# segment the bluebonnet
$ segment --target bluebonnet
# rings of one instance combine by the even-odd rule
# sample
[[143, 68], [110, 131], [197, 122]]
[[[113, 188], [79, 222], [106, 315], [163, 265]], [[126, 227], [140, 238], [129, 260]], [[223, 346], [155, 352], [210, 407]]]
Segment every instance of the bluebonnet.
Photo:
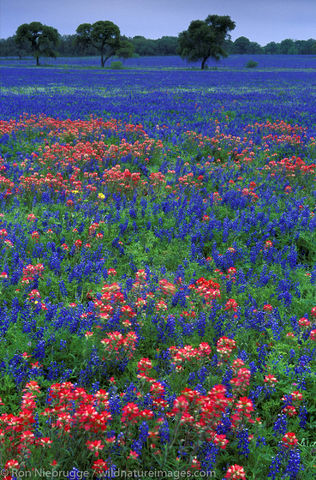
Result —
[[224, 415], [221, 420], [221, 422], [219, 426], [217, 426], [216, 431], [217, 434], [223, 434], [227, 435], [231, 430], [232, 426], [232, 423], [228, 415]]
[[82, 478], [82, 473], [78, 468], [74, 467], [73, 468], [72, 470], [68, 472], [67, 479], [70, 480], [78, 480]]
[[147, 423], [146, 422], [142, 422], [139, 426], [139, 440], [141, 443], [145, 443], [148, 437], [149, 433], [149, 427]]
[[169, 442], [170, 440], [170, 432], [169, 425], [167, 421], [165, 421], [160, 425], [159, 430], [159, 435], [163, 443], [165, 442]]
[[266, 445], [266, 440], [264, 436], [258, 436], [256, 443], [256, 447], [260, 446], [261, 445]]
[[109, 397], [109, 404], [110, 412], [112, 415], [119, 414], [121, 411], [121, 400], [119, 396], [120, 395], [114, 395]]
[[298, 414], [300, 421], [299, 420], [299, 425], [301, 428], [305, 428], [306, 426], [308, 413], [307, 409], [305, 405], [301, 405], [299, 409], [299, 414]]
[[274, 424], [273, 429], [275, 433], [274, 434], [274, 435], [285, 434], [287, 429], [287, 418], [285, 414], [279, 414], [277, 419]]
[[212, 471], [215, 464], [217, 455], [219, 451], [219, 450], [213, 443], [209, 443], [205, 445], [202, 445], [201, 449], [201, 453], [203, 453], [203, 457], [201, 463], [201, 471], [206, 472]]
[[268, 478], [270, 478], [274, 480], [278, 479], [281, 472], [283, 457], [284, 459], [284, 452], [282, 451], [278, 451], [278, 452], [272, 459], [269, 469]]
[[266, 344], [262, 344], [257, 348], [258, 356], [258, 367], [260, 371], [264, 371], [265, 369], [266, 359], [268, 355], [268, 345]]
[[301, 458], [299, 449], [291, 449], [288, 453], [287, 464], [286, 466], [284, 475], [288, 475], [289, 476], [289, 480], [293, 480], [297, 479], [300, 471], [304, 470], [304, 466], [301, 463]]
[[229, 392], [231, 389], [230, 381], [233, 377], [233, 372], [231, 368], [227, 368], [223, 375], [222, 380], [223, 386], [224, 384], [227, 388]]
[[244, 457], [248, 457], [249, 451], [249, 441], [248, 436], [249, 438], [249, 434], [247, 429], [243, 429], [243, 430], [237, 432], [236, 435], [238, 442], [237, 447], [240, 454], [246, 456]]

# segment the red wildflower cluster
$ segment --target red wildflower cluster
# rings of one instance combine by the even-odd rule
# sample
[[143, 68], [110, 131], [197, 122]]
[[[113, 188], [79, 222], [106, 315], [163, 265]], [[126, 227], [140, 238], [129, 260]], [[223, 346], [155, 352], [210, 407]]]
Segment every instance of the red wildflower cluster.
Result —
[[94, 299], [94, 305], [96, 309], [100, 312], [99, 315], [102, 320], [107, 320], [114, 312], [115, 307], [117, 309], [121, 306], [125, 304], [125, 299], [120, 286], [118, 283], [113, 283], [111, 284], [104, 284], [102, 288], [102, 294], [101, 299]]
[[203, 182], [203, 175], [199, 175], [196, 179], [192, 172], [191, 172], [187, 174], [178, 178], [178, 182], [180, 182], [175, 186], [194, 187], [201, 187], [201, 186]]
[[287, 432], [283, 437], [282, 439], [282, 443], [285, 448], [292, 448], [296, 446], [298, 442], [298, 440], [296, 437], [295, 433], [291, 432]]
[[139, 360], [138, 365], [138, 370], [141, 372], [146, 372], [152, 368], [152, 363], [150, 359], [148, 358], [143, 358]]
[[227, 471], [224, 478], [226, 479], [233, 480], [242, 480], [246, 479], [246, 475], [243, 467], [239, 465], [235, 464], [235, 465], [230, 466]]
[[227, 362], [230, 357], [233, 350], [236, 349], [236, 344], [235, 340], [227, 338], [228, 337], [223, 336], [218, 339], [216, 349], [219, 356], [221, 360]]
[[137, 335], [131, 331], [125, 337], [119, 332], [110, 332], [106, 334], [107, 338], [102, 339], [101, 342], [104, 348], [104, 359], [110, 360], [109, 359], [117, 361], [121, 360], [125, 358], [131, 359], [136, 348], [136, 344], [138, 339]]
[[211, 348], [209, 344], [203, 341], [197, 348], [192, 347], [191, 345], [187, 345], [182, 348], [178, 348], [174, 346], [170, 347], [169, 350], [172, 358], [172, 362], [176, 367], [177, 370], [179, 370], [188, 362], [196, 361], [202, 358], [209, 357], [211, 354]]
[[232, 386], [233, 392], [234, 393], [240, 392], [241, 393], [245, 391], [249, 385], [250, 381], [251, 373], [249, 369], [245, 368], [240, 368], [237, 373], [237, 377], [233, 378], [229, 381]]
[[303, 317], [301, 318], [300, 318], [298, 322], [300, 327], [305, 328], [306, 328], [310, 327], [311, 323], [307, 318]]
[[[288, 176], [295, 176], [298, 172], [302, 174], [315, 174], [315, 170], [316, 164], [308, 164], [302, 159], [299, 157], [293, 156], [290, 158], [285, 158], [278, 161], [272, 160], [265, 166], [265, 169], [280, 170], [284, 170]], [[296, 138], [290, 140], [296, 143]], [[285, 137], [287, 138], [287, 142], [289, 141], [289, 137]]]
[[269, 313], [273, 311], [273, 306], [270, 304], [265, 304], [263, 307], [263, 311], [268, 312], [269, 312]]
[[39, 264], [33, 265], [30, 264], [23, 268], [23, 277], [21, 281], [22, 284], [29, 284], [37, 276], [41, 277], [43, 275], [44, 271], [44, 266], [43, 264]]
[[174, 295], [176, 289], [175, 285], [174, 285], [166, 280], [167, 279], [163, 279], [159, 281], [159, 286], [161, 291], [164, 295], [169, 296]]
[[230, 299], [226, 302], [225, 306], [225, 310], [234, 310], [232, 311], [237, 312], [238, 308], [238, 304], [237, 304], [236, 300], [232, 299]]
[[254, 410], [252, 400], [247, 397], [240, 397], [235, 406], [235, 411], [233, 415], [231, 417], [233, 427], [236, 428], [242, 424], [246, 422], [252, 423], [256, 422], [252, 419], [251, 414]]
[[194, 291], [201, 297], [203, 297], [207, 305], [211, 304], [212, 300], [216, 299], [221, 297], [220, 286], [219, 284], [212, 280], [206, 280], [206, 279], [202, 277], [197, 280], [196, 280], [195, 284], [190, 284], [189, 288]]
[[146, 409], [140, 410], [137, 404], [133, 403], [134, 402], [129, 402], [128, 404], [123, 407], [121, 421], [122, 423], [135, 424], [140, 420], [146, 420], [150, 419], [154, 417], [154, 414], [152, 410]]
[[287, 414], [289, 417], [293, 417], [297, 415], [297, 413], [298, 413], [296, 409], [293, 405], [290, 405], [283, 408], [283, 413]]
[[217, 426], [221, 423], [221, 419], [223, 414], [231, 403], [233, 401], [232, 398], [226, 396], [226, 387], [222, 385], [215, 385], [208, 393], [207, 395], [202, 395], [198, 392], [194, 390], [186, 389], [175, 399], [172, 410], [167, 415], [170, 417], [179, 416], [180, 423], [185, 424], [189, 423], [191, 427], [195, 429], [198, 432], [204, 432], [208, 435], [212, 436], [215, 432]]
[[274, 375], [270, 374], [265, 376], [264, 381], [268, 386], [270, 386], [274, 387], [278, 381], [276, 377]]
[[127, 169], [121, 171], [121, 165], [116, 165], [110, 169], [105, 170], [103, 176], [104, 182], [110, 190], [120, 191], [133, 190], [140, 185], [147, 185], [144, 181], [141, 182], [141, 173], [132, 173]]
[[[36, 397], [33, 392], [39, 392], [39, 385], [33, 381], [28, 383], [23, 391], [21, 409], [19, 413], [15, 415], [11, 414], [2, 414], [0, 417], [0, 426], [4, 426], [4, 431], [2, 431], [2, 443], [4, 443], [6, 438], [10, 440], [7, 444], [7, 453], [13, 457], [18, 455], [22, 455], [28, 458], [31, 454], [30, 446], [35, 445], [42, 445], [35, 437], [33, 430], [35, 422]], [[16, 467], [12, 464], [10, 468], [14, 468]]]

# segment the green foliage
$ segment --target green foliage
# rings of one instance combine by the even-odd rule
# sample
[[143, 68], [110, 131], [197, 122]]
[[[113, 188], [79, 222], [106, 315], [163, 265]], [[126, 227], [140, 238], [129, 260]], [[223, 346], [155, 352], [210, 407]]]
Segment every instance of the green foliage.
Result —
[[257, 43], [256, 42], [252, 42], [246, 37], [243, 36], [238, 38], [234, 41], [232, 46], [231, 53], [236, 54], [259, 54], [263, 53], [262, 47]]
[[181, 32], [179, 36], [179, 53], [181, 57], [190, 61], [195, 61], [202, 60], [201, 69], [205, 68], [206, 61], [211, 57], [217, 60], [228, 55], [223, 48], [224, 41], [228, 38], [228, 32], [235, 28], [235, 22], [233, 22], [229, 16], [209, 15], [204, 21], [200, 20], [196, 20], [191, 22], [188, 30]]
[[[250, 40], [246, 37], [242, 36], [237, 38], [234, 42], [228, 38], [223, 42], [223, 49], [229, 54], [281, 54], [286, 54], [309, 55], [316, 54], [316, 39], [283, 41], [279, 43], [274, 42], [270, 42], [263, 46]], [[121, 36], [121, 41], [126, 40], [132, 44], [135, 52], [133, 56], [156, 56], [177, 55], [178, 49], [178, 37], [170, 36], [166, 36], [156, 39], [148, 39], [142, 36], [138, 35], [131, 38]], [[98, 55], [98, 50], [90, 43], [79, 44], [77, 35], [73, 34], [69, 34], [60, 36], [56, 51], [58, 56], [83, 56]], [[0, 39], [0, 57], [18, 56], [20, 57], [32, 54], [28, 44], [22, 42], [18, 47], [15, 41], [15, 37], [13, 36], [6, 39]]]
[[247, 62], [246, 67], [247, 68], [256, 68], [258, 66], [258, 62], [251, 60]]
[[120, 32], [119, 27], [110, 21], [98, 21], [93, 24], [85, 23], [78, 26], [76, 31], [77, 35], [77, 44], [84, 47], [85, 46], [91, 45], [97, 49], [101, 56], [101, 66], [104, 67], [105, 62], [118, 51], [120, 44]]
[[111, 62], [110, 68], [115, 70], [119, 70], [124, 68], [122, 62], [120, 61], [115, 61]]
[[36, 64], [39, 65], [39, 57], [41, 56], [56, 57], [57, 53], [56, 51], [59, 40], [59, 33], [55, 28], [44, 25], [39, 22], [33, 22], [29, 24], [23, 24], [18, 27], [15, 37], [15, 41], [19, 49], [31, 51], [36, 60]]
[[153, 55], [157, 55], [157, 48], [156, 41], [151, 39], [146, 39], [145, 37], [137, 35], [133, 37], [132, 42], [134, 46], [135, 51], [138, 55], [143, 56], [147, 55], [149, 56]]
[[123, 37], [122, 37], [120, 41], [120, 45], [117, 51], [116, 50], [116, 55], [120, 58], [126, 59], [132, 57], [134, 53], [134, 46], [132, 42], [131, 42], [127, 39]]

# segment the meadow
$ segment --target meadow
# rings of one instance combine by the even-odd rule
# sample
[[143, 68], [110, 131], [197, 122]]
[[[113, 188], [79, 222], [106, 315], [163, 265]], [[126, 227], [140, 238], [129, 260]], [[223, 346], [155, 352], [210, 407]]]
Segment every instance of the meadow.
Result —
[[[316, 57], [268, 56], [230, 57], [202, 72], [175, 58], [130, 59], [122, 70], [97, 69], [97, 59], [45, 60], [51, 66], [33, 67], [28, 60], [1, 60], [0, 147], [0, 448], [1, 478], [12, 480], [20, 478], [187, 478], [309, 480], [315, 473], [315, 442], [316, 236], [315, 196], [316, 130]], [[250, 57], [260, 63], [256, 69], [244, 68]]]

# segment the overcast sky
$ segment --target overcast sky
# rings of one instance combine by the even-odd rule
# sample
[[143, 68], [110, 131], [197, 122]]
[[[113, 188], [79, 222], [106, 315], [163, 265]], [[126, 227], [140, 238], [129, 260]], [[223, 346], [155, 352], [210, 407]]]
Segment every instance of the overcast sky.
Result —
[[203, 20], [210, 14], [229, 15], [236, 23], [236, 28], [231, 34], [233, 40], [240, 36], [245, 36], [252, 40], [264, 45], [270, 41], [280, 41], [286, 38], [299, 39], [316, 38], [316, 0], [0, 0], [0, 38], [6, 38], [13, 35], [20, 24], [35, 21], [39, 21], [47, 25], [57, 28], [60, 34], [74, 34], [78, 25], [82, 23], [92, 23], [99, 20], [110, 20], [119, 26], [121, 33], [128, 36], [142, 35], [148, 38], [158, 38], [165, 35], [177, 35], [182, 31], [188, 28], [190, 21], [197, 19]]

